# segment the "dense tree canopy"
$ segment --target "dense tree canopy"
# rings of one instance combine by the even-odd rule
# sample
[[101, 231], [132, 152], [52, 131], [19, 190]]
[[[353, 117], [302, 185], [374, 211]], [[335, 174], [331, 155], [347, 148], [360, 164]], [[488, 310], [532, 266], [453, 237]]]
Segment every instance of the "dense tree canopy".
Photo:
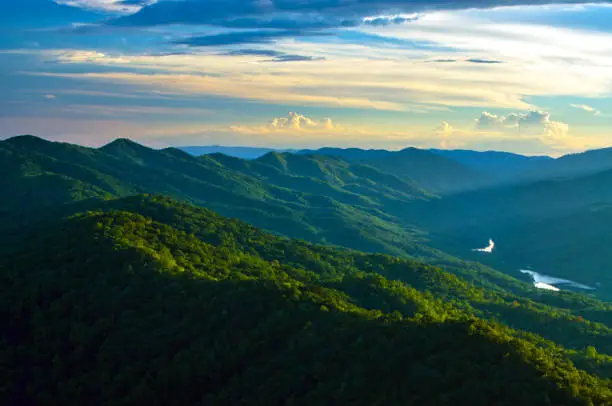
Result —
[[[9, 404], [317, 404], [534, 404], [609, 404], [612, 400], [611, 384], [600, 365], [604, 360], [593, 345], [581, 351], [561, 347], [536, 335], [509, 328], [486, 314], [516, 311], [520, 320], [526, 315], [557, 323], [565, 335], [573, 334], [578, 342], [593, 338], [587, 326], [565, 331], [572, 324], [585, 325], [568, 311], [516, 296], [510, 304], [511, 293], [485, 290], [430, 265], [389, 256], [318, 246], [270, 235], [244, 223], [162, 197], [140, 196], [95, 204], [88, 211], [62, 220], [52, 220], [14, 238], [19, 242], [3, 248], [1, 310], [2, 398]], [[594, 323], [593, 331], [607, 335], [605, 324]]]

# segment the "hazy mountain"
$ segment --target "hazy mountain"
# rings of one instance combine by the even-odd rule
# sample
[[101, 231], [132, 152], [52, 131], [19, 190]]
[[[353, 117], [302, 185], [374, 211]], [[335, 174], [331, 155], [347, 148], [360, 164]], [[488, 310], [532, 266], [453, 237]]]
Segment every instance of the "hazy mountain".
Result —
[[[612, 170], [587, 175], [541, 180], [521, 184], [469, 192], [429, 202], [416, 210], [412, 206], [403, 221], [410, 221], [429, 231], [433, 238], [431, 245], [467, 259], [478, 260], [508, 272], [529, 266], [540, 272], [574, 280], [596, 287], [598, 291], [612, 298], [612, 274], [608, 269], [612, 259], [609, 248], [612, 241], [609, 231], [612, 226], [610, 211], [612, 204], [612, 190], [605, 186], [612, 183]], [[486, 256], [470, 253], [471, 249], [493, 237], [498, 244], [493, 255]]]
[[231, 146], [220, 146], [215, 145], [211, 146], [193, 146], [179, 147], [177, 148], [195, 156], [199, 156], [208, 154], [221, 153], [230, 156], [246, 159], [254, 159], [264, 155], [270, 152], [292, 152], [296, 150], [286, 149], [263, 148], [255, 147]]
[[454, 160], [429, 151], [413, 148], [409, 148], [399, 151], [350, 149], [328, 148], [323, 148], [318, 150], [303, 150], [297, 153], [302, 154], [311, 154], [340, 157], [349, 161], [370, 165], [399, 177], [415, 181], [424, 188], [434, 193], [450, 193], [477, 188], [491, 180], [490, 176], [483, 172], [473, 169]]
[[542, 162], [546, 162], [553, 161], [553, 158], [546, 156], [526, 156], [512, 153], [496, 151], [487, 151], [483, 152], [468, 150], [453, 150], [431, 149], [430, 151], [441, 156], [452, 159], [464, 165], [476, 170], [490, 174], [497, 180], [503, 180], [514, 175], [536, 168], [540, 167]]
[[566, 155], [552, 161], [542, 162], [524, 173], [523, 177], [529, 179], [539, 179], [555, 177], [569, 177], [594, 173], [612, 169], [612, 148], [598, 149], [592, 150], [581, 153]]

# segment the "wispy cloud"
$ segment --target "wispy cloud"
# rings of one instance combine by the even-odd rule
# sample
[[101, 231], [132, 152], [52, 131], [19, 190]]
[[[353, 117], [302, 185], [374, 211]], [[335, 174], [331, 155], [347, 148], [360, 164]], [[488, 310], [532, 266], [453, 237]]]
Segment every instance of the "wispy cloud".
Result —
[[473, 58], [465, 60], [470, 63], [483, 64], [499, 64], [504, 63], [503, 61], [486, 59]]
[[317, 32], [313, 32], [289, 30], [276, 30], [274, 31], [243, 31], [203, 36], [191, 37], [174, 41], [175, 44], [182, 45], [186, 45], [192, 47], [211, 47], [231, 45], [242, 44], [260, 44], [272, 42], [280, 38], [287, 37], [293, 38], [303, 36], [318, 36], [327, 34]]
[[[201, 0], [163, 1], [144, 8], [135, 14], [124, 17], [113, 23], [127, 25], [153, 26], [164, 24], [204, 24], [226, 27], [257, 28], [277, 28], [281, 29], [346, 27], [359, 25], [384, 26], [414, 21], [418, 18], [414, 14], [442, 10], [460, 10], [476, 8], [491, 8], [499, 6], [514, 6], [551, 3], [572, 4], [582, 4], [585, 0], [552, 0], [548, 1], [516, 0], [511, 2], [499, 0], [482, 1], [476, 0], [460, 0], [456, 1], [438, 0], [427, 1], [395, 0], [385, 0], [379, 1], [363, 0], [340, 2], [334, 0], [306, 1], [266, 0], [225, 0], [221, 1]], [[69, 0], [82, 3], [101, 2], [115, 2], [119, 0]], [[609, 1], [595, 0], [591, 2], [606, 3]]]
[[601, 113], [601, 111], [592, 107], [588, 105], [582, 104], [570, 104], [571, 107], [585, 111], [591, 113], [596, 116], [600, 115]]
[[114, 13], [131, 14], [138, 11], [143, 7], [154, 3], [158, 0], [51, 0], [56, 3], [69, 6]]

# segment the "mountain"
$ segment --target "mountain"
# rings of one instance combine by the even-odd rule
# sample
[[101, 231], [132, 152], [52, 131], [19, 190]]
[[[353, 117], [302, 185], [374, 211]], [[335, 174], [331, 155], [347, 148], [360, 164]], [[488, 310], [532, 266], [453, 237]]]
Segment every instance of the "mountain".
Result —
[[[451, 254], [485, 263], [510, 273], [526, 267], [531, 267], [538, 272], [572, 280], [597, 288], [598, 293], [612, 298], [612, 274], [608, 269], [612, 259], [608, 247], [612, 242], [609, 231], [612, 224], [610, 213], [612, 202], [612, 192], [605, 185], [612, 183], [612, 170], [567, 178], [555, 178], [458, 194], [441, 200], [433, 200], [417, 209], [413, 206], [402, 219], [430, 232], [430, 244]], [[498, 243], [493, 255], [482, 255], [470, 251], [492, 238]]]
[[[576, 294], [542, 295], [538, 302], [506, 292], [486, 291], [428, 264], [392, 257], [324, 247], [279, 237], [200, 208], [161, 197], [135, 196], [127, 198], [81, 202], [83, 213], [47, 217], [45, 222], [23, 228], [12, 245], [3, 247], [0, 257], [1, 294], [0, 357], [3, 361], [0, 401], [4, 404], [212, 404], [327, 404], [386, 404], [607, 405], [612, 401], [610, 342], [610, 306]], [[549, 339], [500, 324], [500, 319], [541, 330]], [[550, 299], [558, 305], [543, 304]]]
[[226, 155], [246, 159], [256, 159], [271, 152], [340, 157], [345, 160], [371, 165], [400, 177], [407, 178], [418, 183], [430, 192], [446, 194], [491, 187], [497, 185], [514, 184], [561, 177], [571, 177], [589, 174], [612, 169], [612, 148], [597, 149], [579, 153], [566, 155], [555, 159], [548, 156], [528, 156], [500, 151], [485, 151], [407, 148], [400, 151], [391, 151], [382, 149], [336, 148], [307, 149], [303, 150], [243, 147], [203, 146], [201, 147], [181, 147], [181, 149], [195, 156], [220, 153]]
[[457, 162], [480, 172], [488, 173], [494, 176], [496, 181], [510, 180], [509, 178], [521, 173], [541, 167], [544, 162], [552, 162], [553, 158], [546, 156], [526, 156], [512, 153], [496, 151], [487, 151], [483, 152], [468, 150], [453, 150], [431, 149], [430, 151], [441, 156], [452, 159]]
[[[533, 270], [554, 277], [568, 279], [597, 289], [585, 292], [604, 298], [612, 298], [612, 280], [606, 266], [612, 259], [605, 249], [610, 241], [606, 231], [611, 226], [606, 207], [612, 202], [612, 194], [603, 186], [612, 182], [612, 171], [574, 177], [525, 182], [439, 196], [426, 191], [416, 182], [376, 167], [335, 156], [271, 152], [257, 159], [246, 160], [219, 154], [194, 157], [177, 149], [153, 150], [128, 140], [118, 140], [99, 149], [50, 142], [34, 137], [18, 137], [0, 142], [0, 187], [7, 192], [0, 202], [0, 231], [15, 233], [26, 225], [72, 209], [72, 204], [147, 193], [163, 194], [215, 210], [223, 215], [240, 219], [279, 234], [312, 242], [341, 246], [368, 252], [378, 252], [427, 261], [479, 286], [494, 289], [500, 286], [531, 298], [528, 285], [530, 278], [518, 270], [531, 266]], [[497, 243], [494, 253], [487, 255], [472, 250], [486, 245], [490, 237]], [[351, 154], [368, 154], [355, 149]]]
[[571, 177], [597, 173], [603, 171], [612, 170], [612, 148], [591, 150], [581, 153], [572, 154], [566, 155], [552, 161], [544, 162], [535, 167], [525, 171], [521, 176], [525, 179], [540, 179], [556, 177]]
[[255, 159], [271, 152], [293, 152], [295, 150], [251, 147], [235, 146], [222, 146], [215, 145], [211, 146], [193, 146], [179, 147], [177, 148], [192, 155], [197, 156], [220, 153], [226, 155], [244, 159]]
[[487, 173], [478, 171], [451, 158], [445, 157], [430, 151], [410, 147], [400, 151], [350, 149], [328, 148], [323, 148], [318, 150], [303, 150], [297, 153], [302, 154], [312, 154], [339, 157], [351, 162], [366, 164], [401, 178], [414, 181], [430, 192], [444, 194], [453, 193], [464, 190], [474, 189], [491, 182], [491, 178]]
[[331, 157], [319, 157], [272, 153], [255, 160], [244, 160], [217, 154], [195, 157], [176, 149], [154, 150], [125, 139], [119, 139], [99, 149], [86, 148], [68, 144], [50, 142], [26, 135], [0, 142], [0, 170], [7, 175], [2, 177], [0, 187], [11, 192], [0, 204], [0, 216], [4, 213], [1, 227], [18, 229], [24, 221], [44, 208], [55, 211], [64, 203], [92, 199], [104, 199], [141, 193], [160, 193], [209, 207], [227, 216], [239, 217], [256, 225], [294, 237], [371, 251], [380, 251], [399, 254], [428, 255], [428, 249], [416, 243], [422, 239], [422, 232], [400, 224], [387, 208], [402, 207], [416, 200], [435, 198], [413, 182], [382, 172], [374, 168]]

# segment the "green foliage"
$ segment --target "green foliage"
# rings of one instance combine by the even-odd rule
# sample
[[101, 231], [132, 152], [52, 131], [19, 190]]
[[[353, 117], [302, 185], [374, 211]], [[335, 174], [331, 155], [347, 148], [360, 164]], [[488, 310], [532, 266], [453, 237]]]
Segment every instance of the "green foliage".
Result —
[[[520, 321], [528, 315], [541, 317], [540, 324], [556, 316], [564, 329], [571, 312], [515, 296], [511, 306], [507, 303], [512, 293], [482, 289], [438, 268], [410, 260], [329, 247], [274, 236], [239, 221], [226, 219], [208, 210], [156, 196], [137, 196], [91, 204], [88, 211], [63, 220], [54, 220], [19, 237], [20, 241], [5, 251], [0, 262], [0, 332], [1, 385], [0, 400], [5, 404], [286, 404], [463, 404], [606, 405], [612, 401], [611, 382], [602, 378], [610, 365], [599, 346], [568, 350], [537, 335], [508, 328], [486, 314], [499, 310]], [[572, 331], [576, 340], [592, 340], [588, 332]], [[606, 329], [584, 319], [579, 323], [596, 325], [598, 335]]]

